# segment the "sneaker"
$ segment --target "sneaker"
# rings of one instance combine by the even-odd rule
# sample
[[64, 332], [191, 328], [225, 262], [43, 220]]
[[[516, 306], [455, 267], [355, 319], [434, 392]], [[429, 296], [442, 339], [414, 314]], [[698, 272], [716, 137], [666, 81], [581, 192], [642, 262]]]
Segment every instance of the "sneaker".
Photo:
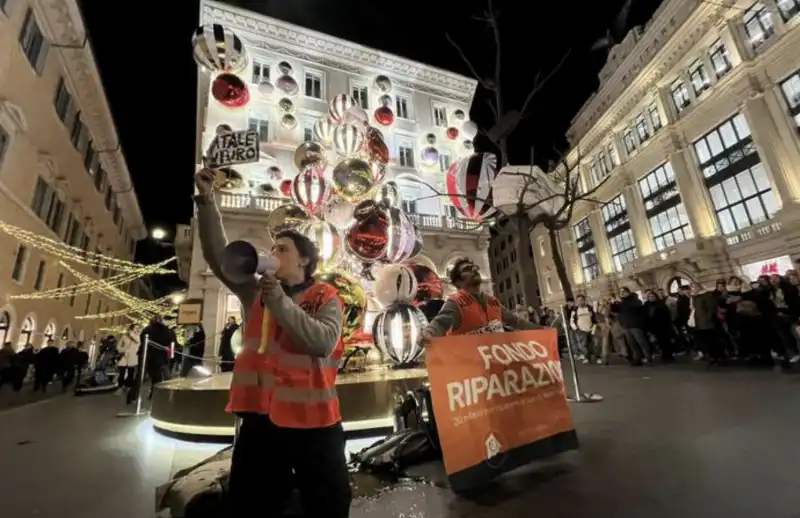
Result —
[[800, 360], [800, 354], [795, 354], [789, 359], [790, 363], [798, 363]]
[[704, 360], [705, 356], [702, 352], [697, 352], [697, 353], [693, 358], [693, 360], [698, 361]]
[[608, 365], [608, 361], [606, 360], [601, 359], [597, 359], [596, 362], [597, 365]]

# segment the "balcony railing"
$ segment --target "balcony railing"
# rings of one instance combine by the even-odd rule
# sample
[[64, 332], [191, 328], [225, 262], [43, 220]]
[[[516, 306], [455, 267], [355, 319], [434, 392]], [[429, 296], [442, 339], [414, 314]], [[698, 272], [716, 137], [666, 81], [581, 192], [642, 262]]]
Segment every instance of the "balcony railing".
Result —
[[[255, 196], [244, 193], [221, 193], [218, 197], [220, 209], [263, 211], [268, 212], [286, 203], [288, 199], [265, 196]], [[481, 226], [473, 222], [453, 217], [425, 214], [418, 214], [410, 213], [409, 216], [418, 228], [436, 230], [452, 230], [463, 232], [477, 233], [482, 230]]]

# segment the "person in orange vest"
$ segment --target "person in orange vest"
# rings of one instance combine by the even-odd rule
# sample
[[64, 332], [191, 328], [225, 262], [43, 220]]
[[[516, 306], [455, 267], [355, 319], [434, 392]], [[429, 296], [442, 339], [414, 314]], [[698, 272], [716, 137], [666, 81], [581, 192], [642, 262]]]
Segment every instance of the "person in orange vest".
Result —
[[480, 291], [482, 280], [478, 266], [468, 259], [463, 258], [456, 261], [450, 272], [450, 281], [460, 290], [449, 299], [420, 335], [419, 341], [421, 346], [426, 346], [431, 339], [449, 334], [474, 334], [503, 332], [507, 326], [516, 330], [539, 329], [543, 327], [521, 318], [501, 305], [498, 299]]
[[213, 273], [241, 300], [245, 315], [243, 326], [243, 348], [235, 363], [227, 409], [242, 420], [233, 452], [228, 492], [232, 518], [250, 517], [255, 515], [282, 516], [294, 489], [298, 488], [306, 516], [349, 517], [351, 494], [345, 451], [345, 441], [335, 383], [343, 348], [341, 334], [343, 313], [341, 301], [334, 287], [313, 279], [319, 252], [310, 240], [295, 231], [285, 231], [275, 235], [272, 252], [279, 264], [276, 274], [233, 283], [219, 262], [226, 243], [220, 216], [211, 191], [213, 172], [204, 169], [196, 177], [198, 230], [204, 257]]

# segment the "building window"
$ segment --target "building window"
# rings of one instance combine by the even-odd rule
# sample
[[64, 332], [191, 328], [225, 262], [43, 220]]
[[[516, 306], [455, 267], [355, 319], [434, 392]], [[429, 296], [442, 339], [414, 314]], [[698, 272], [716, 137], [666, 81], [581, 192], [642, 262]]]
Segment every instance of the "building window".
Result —
[[396, 114], [398, 118], [406, 119], [410, 120], [411, 116], [409, 108], [409, 100], [405, 97], [399, 96], [399, 94], [396, 98]]
[[[573, 232], [579, 253], [580, 260], [583, 273], [584, 281], [589, 282], [599, 277], [599, 268], [598, 261], [590, 224], [588, 218], [584, 218], [573, 226]], [[542, 240], [539, 244], [543, 244]]]
[[776, 3], [781, 16], [786, 23], [797, 14], [800, 10], [800, 0], [777, 0]]
[[6, 153], [10, 144], [10, 139], [9, 135], [4, 128], [0, 125], [0, 167], [2, 167], [3, 161]]
[[779, 208], [768, 179], [752, 139], [746, 120], [740, 113], [694, 142], [694, 146], [723, 234], [730, 234], [766, 220], [775, 214]]
[[438, 106], [433, 106], [433, 118], [434, 126], [439, 127], [447, 127], [447, 119], [446, 108]]
[[635, 126], [640, 142], [644, 142], [649, 139], [650, 135], [649, 133], [644, 115], [640, 114], [635, 121]]
[[606, 231], [611, 246], [612, 258], [616, 270], [621, 271], [624, 265], [631, 262], [637, 258], [637, 253], [626, 205], [625, 200], [623, 195], [619, 195], [603, 206], [602, 211]]
[[108, 185], [105, 193], [104, 200], [104, 204], [107, 210], [110, 211], [112, 210], [113, 192], [111, 185]]
[[308, 120], [303, 127], [303, 142], [312, 142], [314, 139], [314, 132], [313, 127], [314, 123]]
[[323, 89], [322, 84], [323, 82], [321, 74], [313, 72], [305, 72], [305, 96], [311, 98], [318, 99], [322, 99], [323, 95]]
[[266, 80], [268, 81], [270, 77], [270, 69], [269, 65], [257, 61], [253, 61], [252, 79], [252, 83], [257, 85]]
[[636, 142], [635, 138], [631, 129], [627, 129], [624, 131], [623, 138], [624, 144], [627, 152], [630, 154], [636, 151]]
[[702, 62], [703, 61], [697, 60], [689, 68], [689, 75], [695, 94], [699, 96], [699, 95], [710, 87], [710, 82]]
[[[781, 84], [781, 88], [797, 127], [800, 128], [800, 72], [797, 72], [790, 77]], [[0, 153], [0, 161], [2, 158], [2, 153]]]
[[87, 144], [86, 149], [84, 153], [84, 165], [88, 173], [92, 175], [95, 175], [97, 168], [99, 164], [99, 157], [94, 148], [92, 140], [89, 140]]
[[732, 67], [728, 51], [724, 44], [718, 39], [710, 48], [709, 52], [710, 54], [710, 59], [714, 67], [717, 78], [723, 77]]
[[598, 169], [602, 177], [604, 178], [609, 174], [610, 170], [609, 166], [604, 153], [600, 152], [596, 157]]
[[38, 266], [34, 284], [34, 291], [41, 291], [43, 286], [46, 268], [46, 261], [40, 261]]
[[72, 127], [70, 133], [70, 140], [73, 145], [76, 149], [80, 150], [81, 143], [86, 132], [86, 128], [84, 124], [80, 118], [80, 112], [76, 112], [74, 119], [73, 117]]
[[402, 208], [405, 213], [416, 214], [417, 212], [416, 199], [402, 199]]
[[441, 153], [439, 156], [439, 163], [441, 172], [447, 172], [452, 164], [452, 157], [448, 154]]
[[671, 84], [670, 88], [673, 101], [678, 113], [682, 112], [691, 102], [689, 92], [684, 83], [680, 78]]
[[552, 283], [551, 278], [550, 276], [546, 276], [545, 279], [546, 289], [548, 293], [548, 294], [552, 295], [553, 293]]
[[403, 141], [398, 143], [398, 163], [401, 167], [414, 168], [414, 151], [413, 144], [409, 141]]
[[51, 230], [60, 235], [60, 231], [65, 205], [59, 198], [54, 189], [39, 176], [36, 184], [32, 201], [31, 206], [34, 212]]
[[26, 58], [37, 73], [41, 73], [47, 53], [47, 44], [35, 18], [32, 9], [28, 9], [24, 20], [22, 29], [19, 40]]
[[60, 78], [57, 88], [54, 100], [54, 107], [59, 118], [62, 122], [66, 122], [69, 110], [72, 100], [71, 95], [66, 86], [64, 79]]
[[98, 163], [95, 171], [94, 182], [95, 187], [98, 192], [102, 192], [105, 187], [106, 183], [106, 174], [104, 169], [98, 159]]
[[589, 165], [589, 173], [591, 180], [594, 185], [597, 185], [600, 181], [601, 179], [598, 174], [596, 162], [592, 161]]
[[[454, 205], [447, 204], [443, 206], [445, 216], [449, 218], [454, 219], [458, 218], [458, 212]], [[497, 250], [495, 250], [496, 254], [497, 256]]]
[[771, 14], [759, 0], [744, 12], [743, 21], [747, 35], [752, 48], [756, 48], [774, 34], [775, 29]]
[[27, 247], [23, 245], [19, 245], [17, 251], [12, 271], [12, 279], [17, 282], [21, 282], [24, 272], [24, 267], [27, 259], [28, 253]]
[[612, 165], [612, 168], [618, 166], [620, 163], [619, 158], [617, 154], [616, 149], [613, 143], [609, 143], [607, 148], [609, 157]]
[[88, 293], [87, 297], [85, 309], [84, 313], [88, 315], [90, 310], [92, 298], [92, 295]]
[[649, 107], [648, 110], [650, 121], [654, 132], [658, 131], [663, 125], [661, 119], [660, 112], [656, 103], [652, 103]]
[[638, 181], [640, 191], [642, 195], [646, 213], [652, 230], [655, 246], [658, 251], [673, 246], [693, 237], [693, 234], [676, 183], [673, 170], [670, 163], [666, 163], [646, 175]]
[[366, 86], [358, 85], [353, 85], [351, 89], [352, 91], [352, 96], [356, 103], [358, 105], [365, 110], [369, 109], [369, 98], [368, 89]]
[[59, 273], [57, 280], [57, 284], [56, 288], [60, 290], [63, 286], [64, 282], [64, 275], [63, 273]]
[[269, 141], [269, 121], [264, 119], [254, 118], [250, 118], [248, 126], [249, 126], [249, 130], [253, 130], [258, 132], [259, 136], [259, 142], [263, 143]]

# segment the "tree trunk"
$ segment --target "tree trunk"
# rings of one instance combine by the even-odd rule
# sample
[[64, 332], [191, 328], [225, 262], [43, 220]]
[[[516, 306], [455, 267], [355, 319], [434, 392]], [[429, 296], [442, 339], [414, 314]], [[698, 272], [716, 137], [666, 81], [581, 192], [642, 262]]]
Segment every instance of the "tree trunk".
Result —
[[562, 287], [562, 291], [566, 300], [567, 299], [574, 298], [572, 287], [562, 253], [561, 246], [558, 237], [558, 231], [550, 225], [547, 225], [548, 235], [554, 263], [558, 277]]

